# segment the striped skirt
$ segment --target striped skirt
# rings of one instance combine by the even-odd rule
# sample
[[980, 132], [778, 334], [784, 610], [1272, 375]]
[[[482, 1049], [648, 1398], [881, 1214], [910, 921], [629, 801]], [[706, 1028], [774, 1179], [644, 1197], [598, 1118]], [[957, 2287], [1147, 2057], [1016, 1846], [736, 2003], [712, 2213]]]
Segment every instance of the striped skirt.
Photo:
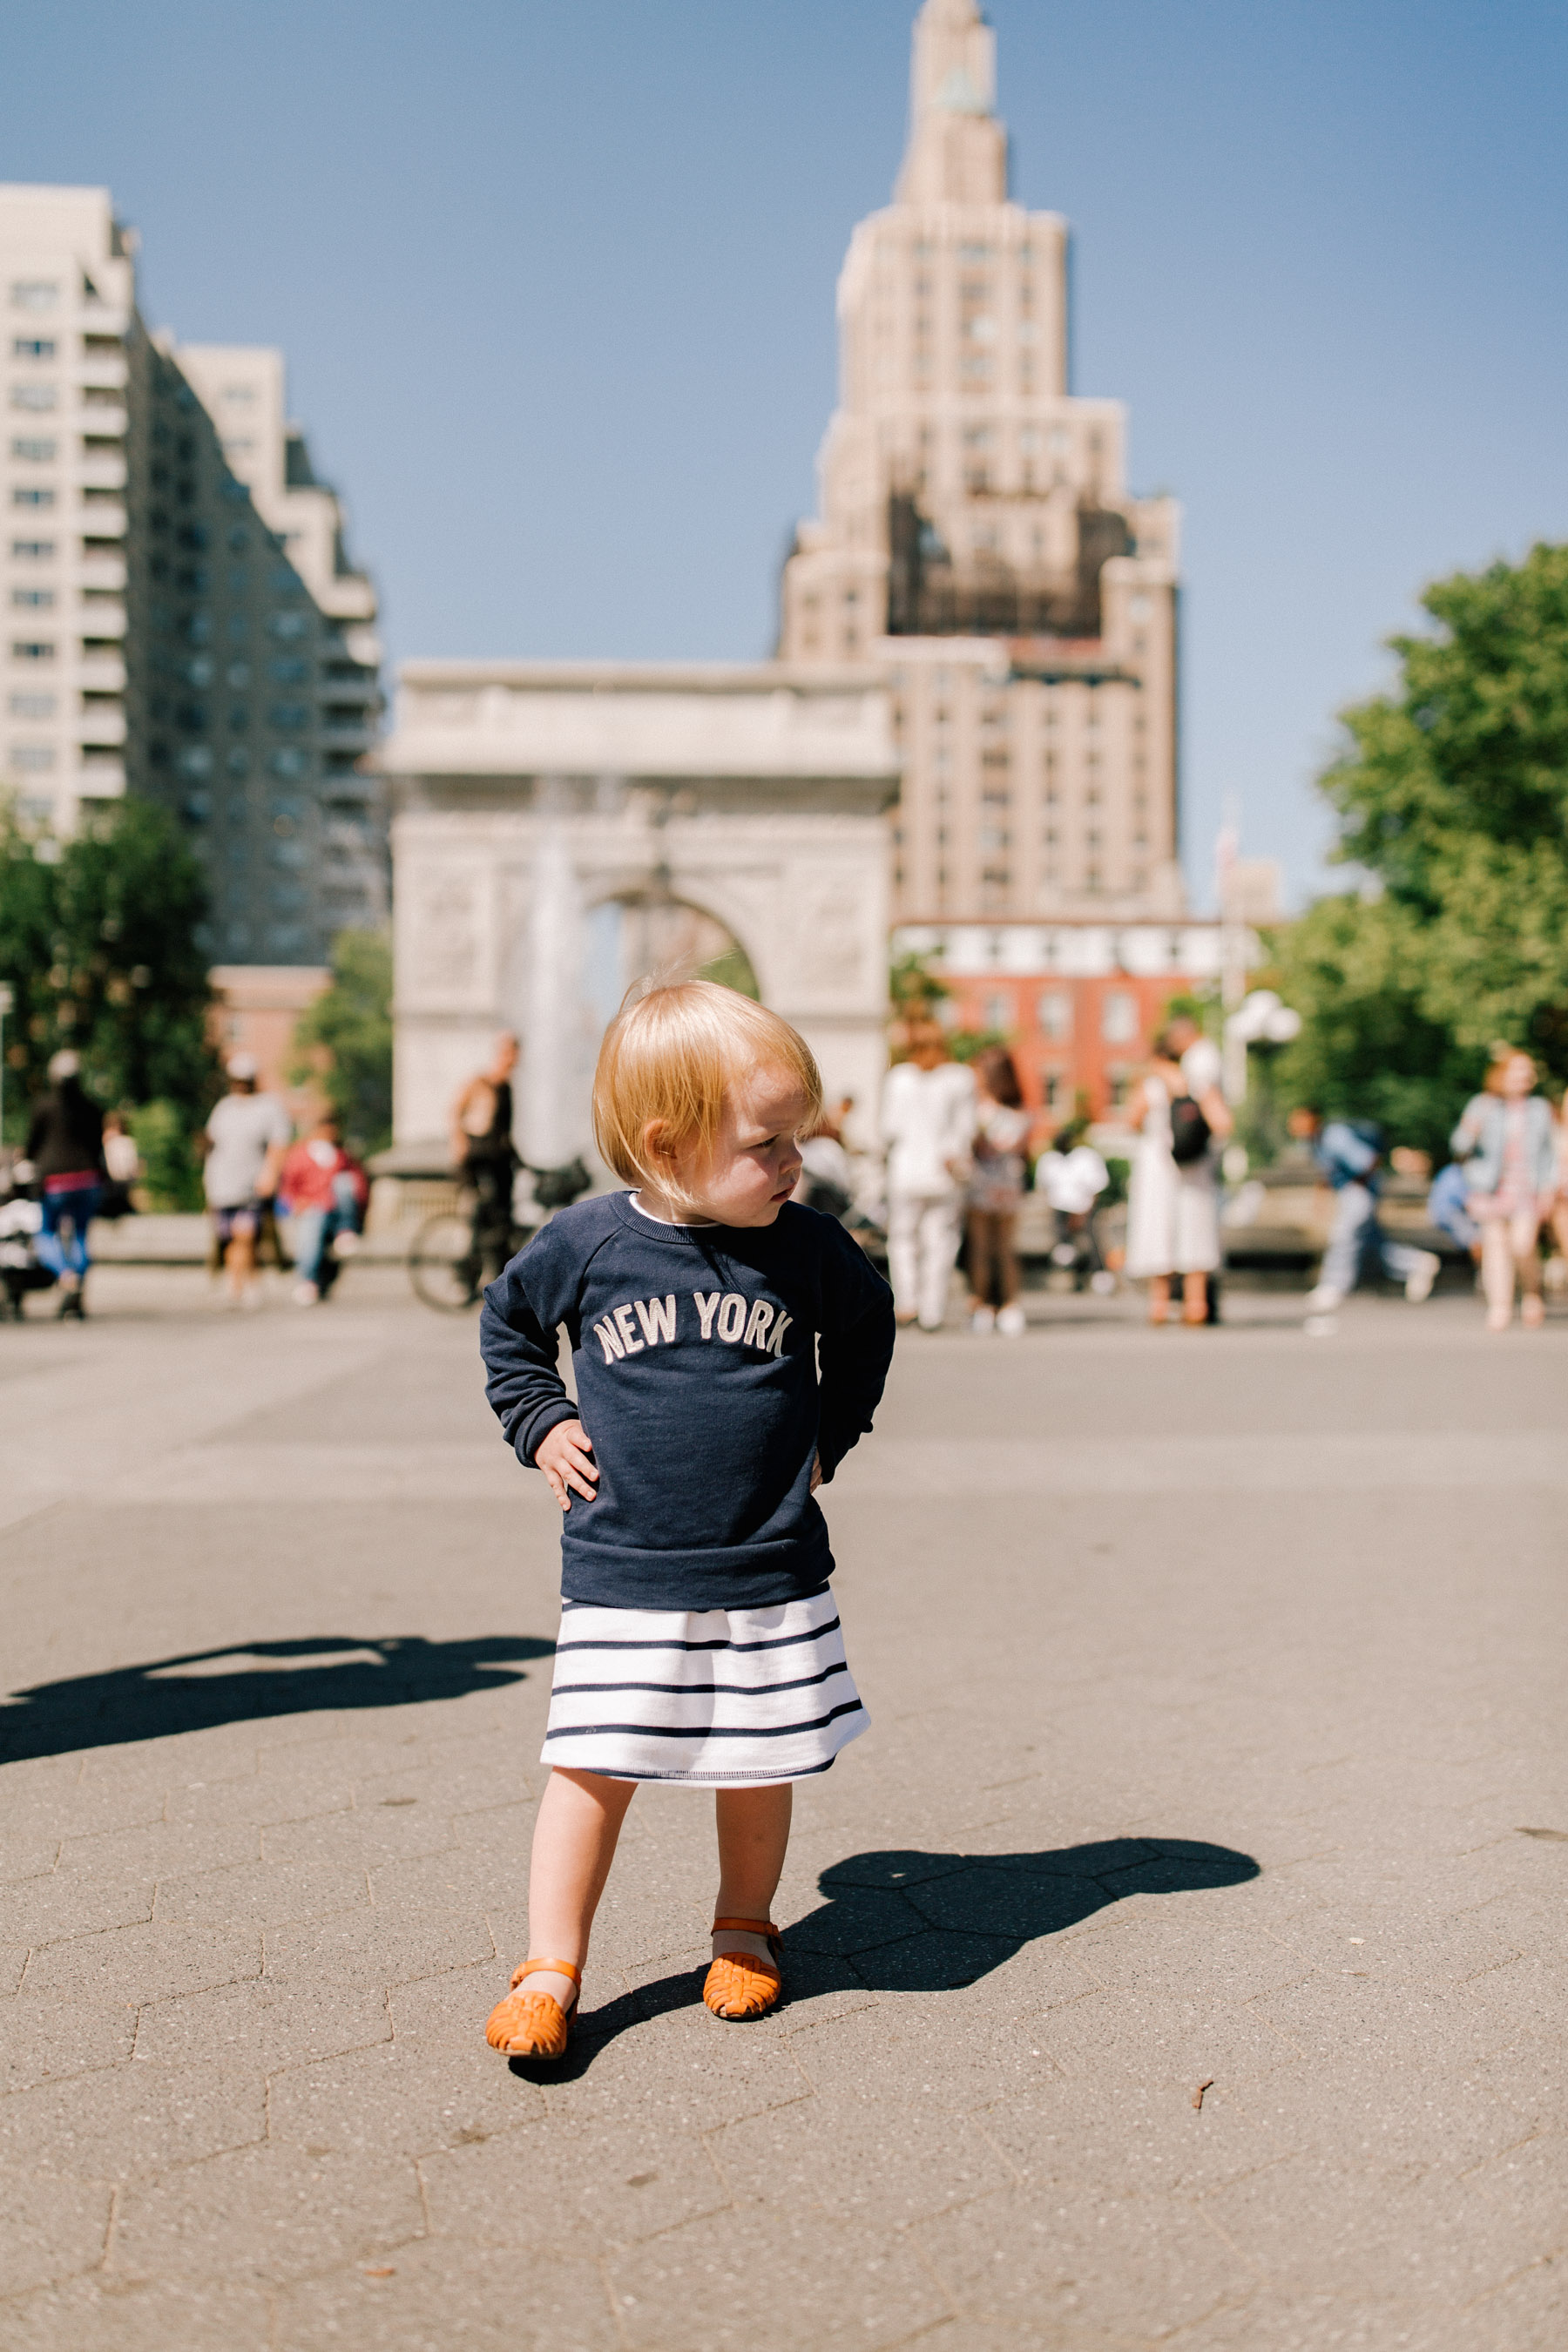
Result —
[[654, 1612], [564, 1601], [542, 1761], [617, 1779], [674, 1780], [704, 1785], [779, 1783], [825, 1771], [841, 1748], [867, 1728], [869, 1721], [847, 1664], [837, 1604], [826, 1589], [810, 1598], [753, 1610]]

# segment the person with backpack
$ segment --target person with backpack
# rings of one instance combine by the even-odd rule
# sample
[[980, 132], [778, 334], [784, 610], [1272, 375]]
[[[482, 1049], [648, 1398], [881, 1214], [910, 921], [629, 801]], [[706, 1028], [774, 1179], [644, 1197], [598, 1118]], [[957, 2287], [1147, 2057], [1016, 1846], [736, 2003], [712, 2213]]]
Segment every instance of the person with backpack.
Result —
[[1201, 1066], [1195, 1086], [1182, 1066], [1185, 1040], [1166, 1029], [1154, 1041], [1151, 1068], [1129, 1108], [1130, 1121], [1141, 1130], [1130, 1181], [1126, 1269], [1129, 1278], [1148, 1281], [1150, 1324], [1160, 1325], [1170, 1319], [1172, 1278], [1182, 1278], [1184, 1323], [1196, 1327], [1208, 1321], [1207, 1279], [1221, 1265], [1218, 1189], [1214, 1148], [1231, 1134], [1232, 1118], [1210, 1070]]
[[1310, 1145], [1321, 1175], [1334, 1192], [1333, 1220], [1317, 1285], [1305, 1301], [1310, 1314], [1332, 1313], [1368, 1272], [1402, 1281], [1407, 1300], [1418, 1304], [1429, 1297], [1442, 1261], [1436, 1254], [1389, 1240], [1378, 1222], [1377, 1209], [1384, 1141], [1381, 1128], [1370, 1120], [1324, 1119], [1318, 1106], [1300, 1106], [1289, 1114], [1288, 1128], [1292, 1138]]

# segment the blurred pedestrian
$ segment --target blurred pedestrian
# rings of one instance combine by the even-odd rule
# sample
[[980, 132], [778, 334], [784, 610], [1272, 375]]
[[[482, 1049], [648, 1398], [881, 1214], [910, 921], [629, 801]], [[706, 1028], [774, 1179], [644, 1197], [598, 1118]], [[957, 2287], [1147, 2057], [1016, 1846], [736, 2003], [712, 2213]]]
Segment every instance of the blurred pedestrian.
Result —
[[1512, 1320], [1516, 1285], [1522, 1293], [1521, 1316], [1526, 1328], [1539, 1328], [1544, 1318], [1538, 1234], [1557, 1192], [1557, 1139], [1550, 1103], [1535, 1090], [1538, 1076], [1533, 1059], [1523, 1051], [1498, 1051], [1482, 1092], [1471, 1099], [1451, 1139], [1451, 1150], [1465, 1169], [1468, 1212], [1481, 1228], [1482, 1274], [1489, 1330], [1506, 1331]]
[[975, 1110], [972, 1171], [967, 1192], [968, 1282], [971, 1328], [1018, 1337], [1026, 1330], [1015, 1235], [1027, 1173], [1025, 1150], [1030, 1125], [1014, 1058], [1005, 1047], [992, 1047], [979, 1055], [973, 1066], [975, 1086]]
[[484, 1279], [497, 1276], [511, 1254], [513, 1192], [516, 1175], [522, 1163], [513, 1139], [514, 1099], [512, 1079], [520, 1056], [519, 1040], [512, 1032], [497, 1034], [486, 1067], [465, 1083], [454, 1102], [450, 1137], [451, 1156], [460, 1181], [476, 1196], [473, 1215], [474, 1244]]
[[885, 1082], [880, 1131], [887, 1149], [889, 1259], [898, 1321], [935, 1331], [944, 1321], [949, 1284], [958, 1252], [965, 1184], [969, 1176], [976, 1116], [975, 1091], [972, 1070], [952, 1061], [946, 1033], [935, 1019], [916, 1018], [907, 1026], [907, 1059], [893, 1066]]
[[328, 1110], [313, 1122], [308, 1138], [293, 1145], [283, 1160], [278, 1185], [278, 1199], [292, 1221], [291, 1241], [297, 1277], [293, 1301], [300, 1307], [315, 1306], [329, 1295], [341, 1262], [356, 1248], [369, 1190], [364, 1171], [342, 1146], [337, 1115]]
[[1334, 1193], [1333, 1219], [1317, 1284], [1305, 1301], [1310, 1314], [1331, 1314], [1370, 1272], [1404, 1282], [1405, 1299], [1419, 1304], [1429, 1297], [1442, 1261], [1436, 1254], [1390, 1240], [1377, 1220], [1384, 1145], [1382, 1130], [1372, 1121], [1334, 1119], [1325, 1123], [1318, 1106], [1298, 1106], [1288, 1117], [1289, 1134], [1310, 1147], [1321, 1178]]
[[1181, 1034], [1166, 1030], [1154, 1042], [1152, 1065], [1131, 1108], [1131, 1123], [1141, 1130], [1130, 1183], [1126, 1269], [1130, 1277], [1149, 1282], [1148, 1320], [1156, 1326], [1169, 1320], [1173, 1276], [1183, 1284], [1183, 1322], [1196, 1327], [1208, 1320], [1207, 1278], [1221, 1264], [1218, 1189], [1214, 1148], [1231, 1133], [1232, 1118], [1217, 1085], [1217, 1073], [1195, 1093], [1183, 1067]]
[[112, 1110], [104, 1115], [102, 1145], [105, 1177], [97, 1214], [102, 1219], [115, 1222], [132, 1213], [132, 1188], [144, 1172], [141, 1156], [123, 1111]]
[[1432, 1182], [1426, 1198], [1426, 1213], [1429, 1223], [1468, 1251], [1478, 1269], [1481, 1259], [1481, 1229], [1468, 1212], [1468, 1190], [1464, 1168], [1458, 1160], [1449, 1160]]
[[24, 1153], [40, 1194], [41, 1225], [34, 1246], [37, 1257], [57, 1277], [60, 1291], [58, 1313], [62, 1320], [85, 1318], [85, 1281], [89, 1266], [89, 1227], [100, 1205], [104, 1173], [102, 1114], [80, 1084], [79, 1055], [70, 1050], [55, 1053], [47, 1068], [51, 1088], [35, 1111]]
[[1072, 1272], [1079, 1289], [1086, 1279], [1098, 1293], [1114, 1289], [1114, 1277], [1106, 1267], [1094, 1221], [1095, 1205], [1111, 1181], [1103, 1157], [1089, 1143], [1082, 1127], [1068, 1127], [1059, 1131], [1051, 1149], [1041, 1155], [1035, 1169], [1035, 1184], [1053, 1213], [1056, 1236], [1050, 1257], [1053, 1265]]
[[264, 1202], [270, 1202], [293, 1129], [279, 1099], [258, 1091], [258, 1066], [253, 1055], [240, 1050], [230, 1055], [226, 1066], [230, 1088], [210, 1113], [200, 1146], [204, 1158], [204, 1188], [233, 1303], [248, 1309], [260, 1304], [256, 1247]]

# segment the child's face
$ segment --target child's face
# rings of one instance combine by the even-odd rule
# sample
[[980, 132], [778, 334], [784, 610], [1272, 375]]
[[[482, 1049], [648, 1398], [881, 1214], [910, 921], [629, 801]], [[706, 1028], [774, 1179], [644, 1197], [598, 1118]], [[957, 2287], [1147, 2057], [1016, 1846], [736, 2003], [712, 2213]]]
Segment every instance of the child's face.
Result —
[[727, 1090], [721, 1123], [710, 1156], [702, 1163], [695, 1152], [679, 1156], [679, 1180], [702, 1216], [732, 1228], [771, 1226], [799, 1180], [803, 1164], [796, 1137], [812, 1116], [812, 1107], [797, 1081], [787, 1071], [763, 1068]]

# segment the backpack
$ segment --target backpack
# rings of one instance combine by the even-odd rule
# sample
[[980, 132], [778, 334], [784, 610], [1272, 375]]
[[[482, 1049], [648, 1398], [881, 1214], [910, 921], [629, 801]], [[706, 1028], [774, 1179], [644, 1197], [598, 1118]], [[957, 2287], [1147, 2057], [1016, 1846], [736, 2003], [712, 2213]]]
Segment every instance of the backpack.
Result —
[[1169, 1105], [1172, 1157], [1178, 1166], [1192, 1165], [1205, 1157], [1210, 1144], [1212, 1130], [1196, 1099], [1190, 1093], [1174, 1097]]

